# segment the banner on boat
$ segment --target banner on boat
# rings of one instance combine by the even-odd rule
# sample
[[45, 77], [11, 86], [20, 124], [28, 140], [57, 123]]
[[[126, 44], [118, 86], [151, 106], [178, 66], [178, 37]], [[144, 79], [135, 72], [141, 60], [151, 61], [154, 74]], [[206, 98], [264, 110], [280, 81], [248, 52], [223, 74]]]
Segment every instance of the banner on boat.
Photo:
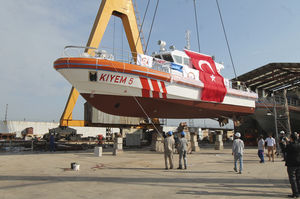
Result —
[[137, 54], [137, 63], [138, 65], [150, 68], [152, 67], [153, 59], [153, 57], [142, 54]]
[[214, 61], [210, 56], [190, 51], [186, 50], [184, 50], [186, 54], [190, 57], [193, 67], [199, 71], [199, 79], [204, 83], [204, 87], [202, 93], [201, 100], [206, 101], [224, 102], [223, 101], [225, 96], [227, 92], [227, 90], [224, 84], [224, 79], [219, 73], [216, 67], [216, 65]]

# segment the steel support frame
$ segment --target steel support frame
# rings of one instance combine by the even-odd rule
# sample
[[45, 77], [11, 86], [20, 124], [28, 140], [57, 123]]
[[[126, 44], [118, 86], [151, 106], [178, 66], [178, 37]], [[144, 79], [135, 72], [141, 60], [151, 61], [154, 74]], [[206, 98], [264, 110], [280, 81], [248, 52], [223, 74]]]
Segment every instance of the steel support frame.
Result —
[[[101, 4], [99, 9], [91, 32], [86, 46], [91, 47], [98, 48], [109, 21], [111, 15], [113, 15], [121, 18], [123, 25], [127, 38], [132, 54], [133, 59], [136, 61], [137, 53], [143, 54], [143, 50], [140, 38], [135, 14], [133, 5], [132, 0], [102, 0]], [[72, 87], [70, 94], [63, 113], [60, 120], [60, 126], [85, 126], [85, 121], [72, 119], [72, 113], [79, 95], [79, 93], [76, 88]], [[92, 49], [86, 49], [85, 53], [86, 52], [93, 56], [94, 52]]]

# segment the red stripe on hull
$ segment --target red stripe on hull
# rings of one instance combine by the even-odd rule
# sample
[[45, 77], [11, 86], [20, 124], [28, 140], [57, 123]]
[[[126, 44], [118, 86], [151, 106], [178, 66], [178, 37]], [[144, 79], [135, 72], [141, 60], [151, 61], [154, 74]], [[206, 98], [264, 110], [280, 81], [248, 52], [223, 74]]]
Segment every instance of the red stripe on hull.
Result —
[[142, 97], [148, 97], [149, 99], [150, 95], [150, 87], [148, 81], [148, 79], [143, 77], [140, 77], [140, 80], [143, 88], [142, 91]]
[[[167, 99], [160, 99], [140, 97], [136, 97], [139, 103], [150, 118], [218, 118], [216, 117], [224, 116], [232, 118], [234, 114], [236, 116], [241, 116], [250, 114], [254, 112], [254, 108], [237, 106], [205, 102], [183, 100]], [[147, 117], [143, 111], [141, 107], [140, 108], [133, 96], [120, 96], [104, 95], [96, 94], [91, 97], [91, 94], [81, 94], [90, 104], [99, 110], [110, 114], [123, 116], [140, 117]]]
[[167, 97], [167, 89], [166, 91], [165, 83], [162, 81], [160, 81], [162, 88], [163, 92], [162, 95], [165, 100]]
[[158, 82], [155, 80], [151, 79], [151, 81], [154, 91], [152, 91], [153, 97], [154, 98], [159, 98], [160, 89], [158, 85]]

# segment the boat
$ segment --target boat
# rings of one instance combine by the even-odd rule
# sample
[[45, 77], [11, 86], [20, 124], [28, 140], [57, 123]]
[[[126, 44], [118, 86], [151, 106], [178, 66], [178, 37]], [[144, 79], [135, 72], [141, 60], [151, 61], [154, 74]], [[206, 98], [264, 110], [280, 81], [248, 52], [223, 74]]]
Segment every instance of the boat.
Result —
[[[155, 52], [150, 56], [142, 54], [138, 54], [125, 60], [118, 60], [111, 54], [104, 50], [94, 49], [94, 55], [83, 53], [79, 56], [71, 56], [65, 55], [54, 62], [54, 67], [72, 86], [76, 88], [84, 99], [93, 106], [99, 110], [110, 114], [122, 116], [152, 118], [237, 118], [245, 115], [252, 114], [255, 110], [255, 102], [257, 98], [257, 94], [244, 87], [240, 82], [231, 82], [230, 80], [223, 78], [220, 74], [223, 65], [214, 61], [213, 57], [186, 49], [180, 51], [171, 46], [170, 50], [165, 50], [165, 41], [159, 41], [160, 48], [159, 52]], [[81, 48], [74, 46], [69, 46], [64, 49]], [[84, 50], [88, 47], [80, 47]]]

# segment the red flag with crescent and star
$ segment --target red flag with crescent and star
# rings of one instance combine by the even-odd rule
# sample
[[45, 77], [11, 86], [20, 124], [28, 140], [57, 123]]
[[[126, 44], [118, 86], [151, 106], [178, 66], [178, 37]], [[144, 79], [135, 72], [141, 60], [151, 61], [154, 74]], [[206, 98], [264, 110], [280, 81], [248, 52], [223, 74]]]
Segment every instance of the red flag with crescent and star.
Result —
[[204, 83], [204, 87], [202, 91], [202, 93], [201, 100], [206, 101], [223, 102], [225, 96], [227, 92], [227, 90], [224, 83], [224, 79], [219, 73], [216, 68], [216, 66], [214, 60], [210, 56], [191, 51], [187, 50], [184, 50], [185, 52], [190, 58], [192, 64], [195, 69], [199, 70], [199, 79]]

